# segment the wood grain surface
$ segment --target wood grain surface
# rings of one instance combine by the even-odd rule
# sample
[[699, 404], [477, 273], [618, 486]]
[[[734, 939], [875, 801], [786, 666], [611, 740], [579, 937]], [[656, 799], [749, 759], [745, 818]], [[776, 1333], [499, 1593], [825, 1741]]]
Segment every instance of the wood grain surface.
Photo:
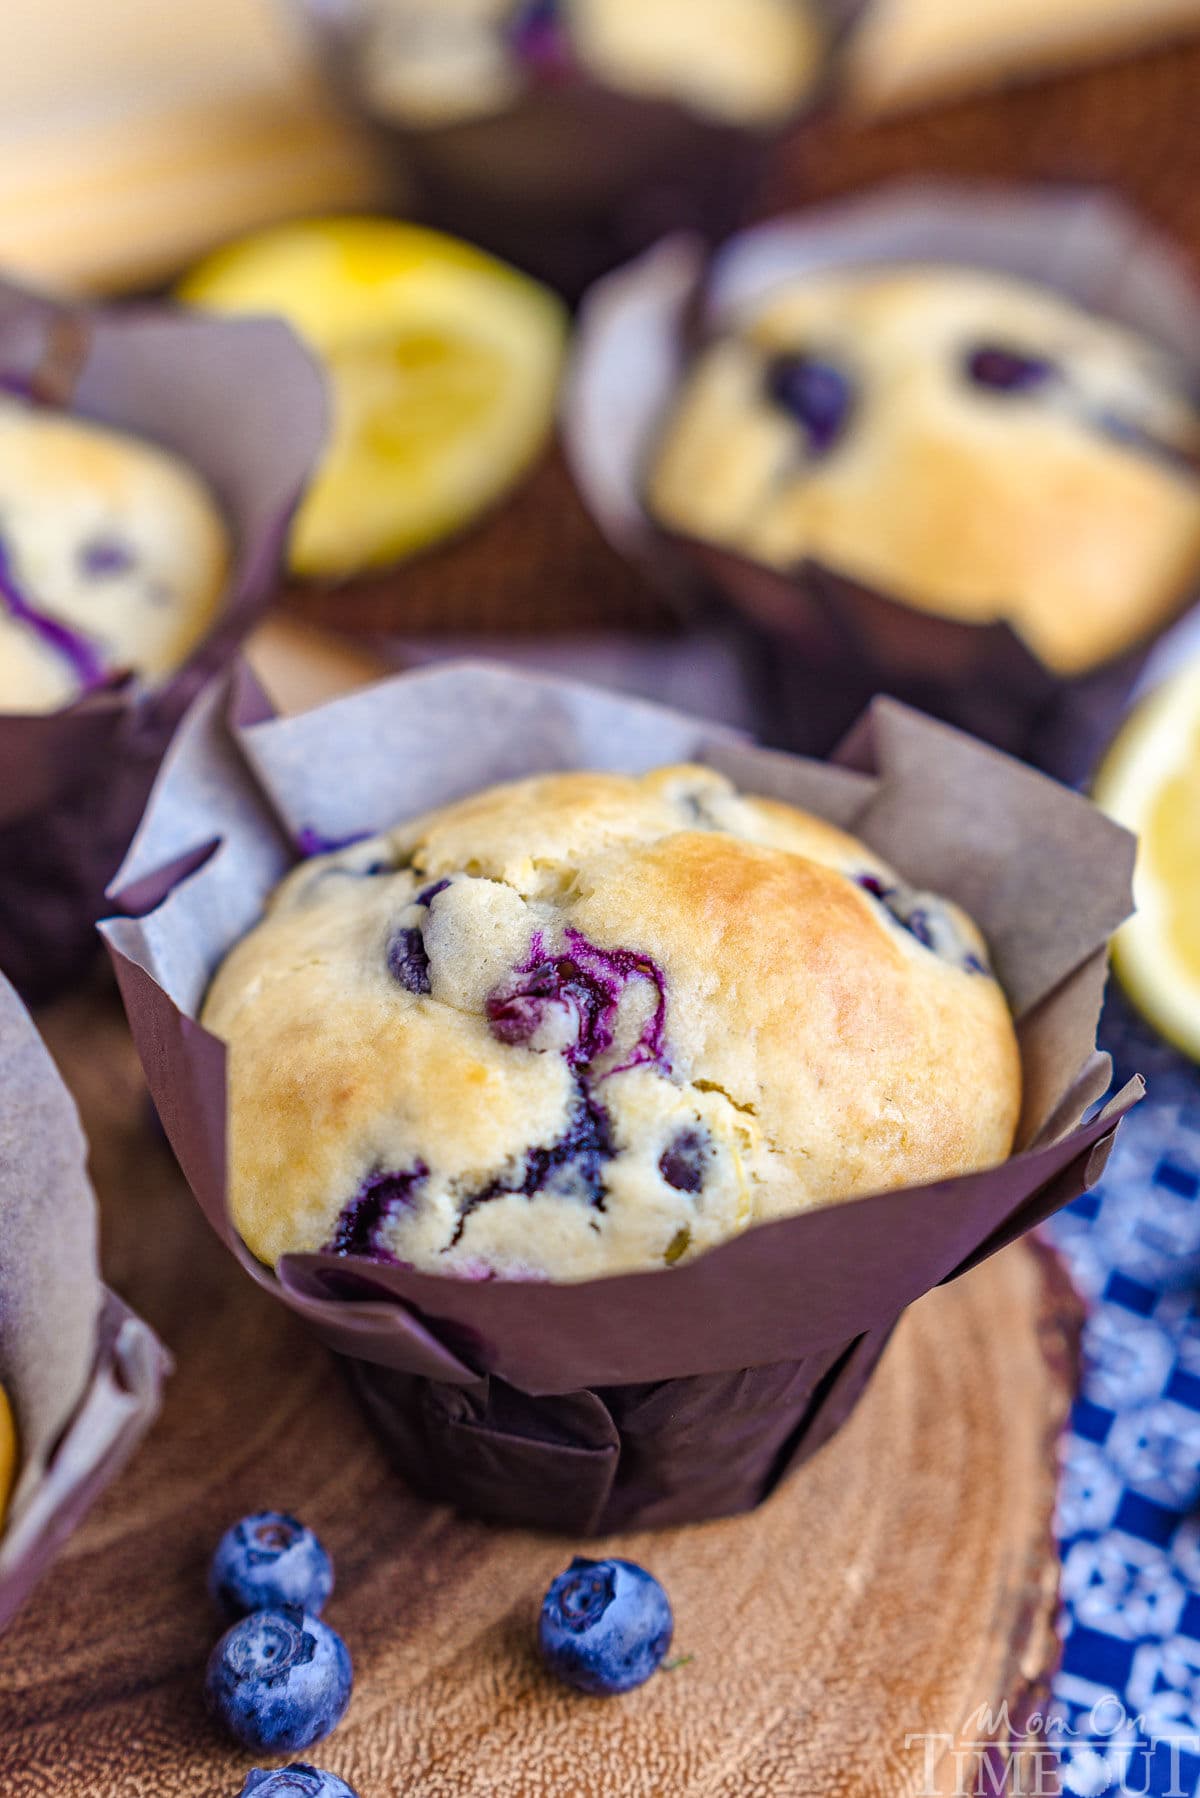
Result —
[[723, 1524], [621, 1539], [620, 1552], [645, 1562], [664, 1580], [676, 1609], [678, 1667], [624, 1700], [603, 1702], [569, 1696], [540, 1670], [531, 1647], [540, 1593], [577, 1544], [473, 1525], [415, 1499], [385, 1464], [333, 1359], [245, 1278], [204, 1224], [154, 1123], [114, 990], [100, 979], [93, 990], [45, 1011], [38, 1020], [79, 1102], [91, 1141], [107, 1277], [161, 1333], [178, 1359], [162, 1419], [146, 1446], [80, 1532], [0, 1646], [0, 1791], [8, 1798], [234, 1798], [252, 1757], [222, 1745], [200, 1702], [203, 1662], [218, 1630], [204, 1593], [205, 1562], [222, 1528], [247, 1508], [294, 1508], [320, 1532], [335, 1557], [339, 1583], [326, 1613], [351, 1646], [357, 1679], [348, 1719], [315, 1757], [351, 1781], [363, 1798], [601, 1798], [904, 1798], [923, 1789], [923, 1758], [909, 1734], [961, 1731], [979, 1706], [1034, 1690], [1051, 1659], [1057, 1566], [1049, 1542], [1057, 1434], [1070, 1398], [1074, 1314], [1045, 1258], [1022, 1245], [917, 1305], [904, 1321], [865, 1400], [844, 1432], [759, 1513]]

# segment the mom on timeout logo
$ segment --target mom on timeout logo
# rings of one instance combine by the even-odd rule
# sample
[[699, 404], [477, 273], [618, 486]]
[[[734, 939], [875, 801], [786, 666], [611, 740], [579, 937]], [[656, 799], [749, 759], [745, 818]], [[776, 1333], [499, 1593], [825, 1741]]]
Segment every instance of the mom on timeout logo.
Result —
[[1184, 1757], [1200, 1758], [1200, 1735], [1189, 1733], [1150, 1741], [1141, 1718], [1130, 1715], [1115, 1694], [1101, 1699], [1073, 1725], [1056, 1716], [1035, 1712], [1014, 1725], [1005, 1702], [995, 1711], [982, 1704], [957, 1732], [911, 1731], [904, 1736], [905, 1753], [916, 1758], [914, 1798], [1195, 1798], [1194, 1773], [1184, 1772]]

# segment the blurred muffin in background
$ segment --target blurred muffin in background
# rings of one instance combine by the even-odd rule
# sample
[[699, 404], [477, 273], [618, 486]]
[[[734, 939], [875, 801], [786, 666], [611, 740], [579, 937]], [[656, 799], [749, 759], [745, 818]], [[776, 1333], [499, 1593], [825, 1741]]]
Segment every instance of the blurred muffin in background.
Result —
[[104, 889], [119, 865], [176, 726], [203, 685], [231, 662], [274, 594], [290, 521], [324, 440], [326, 409], [321, 375], [295, 336], [277, 319], [214, 320], [164, 304], [106, 308], [56, 301], [0, 280], [0, 968], [28, 1000], [48, 998], [83, 975], [98, 949], [94, 920], [110, 909]]
[[679, 390], [647, 472], [648, 507], [661, 525], [786, 573], [812, 561], [924, 611], [971, 624], [1006, 620], [1044, 666], [1065, 677], [1099, 666], [1153, 631], [1177, 608], [1200, 567], [1200, 418], [1183, 369], [1152, 344], [1051, 292], [1008, 276], [948, 267], [904, 266], [798, 277], [776, 289], [701, 350]]
[[387, 157], [399, 168], [405, 206], [414, 190], [425, 215], [576, 295], [596, 276], [672, 228], [694, 228], [714, 239], [738, 222], [777, 132], [813, 108], [826, 91], [845, 32], [863, 0], [374, 0], [332, 8], [318, 0], [296, 0], [310, 22], [333, 80], [352, 107], [378, 130]]
[[213, 495], [199, 476], [178, 458], [150, 443], [17, 398], [0, 398], [0, 713], [56, 711], [122, 671], [136, 672], [153, 684], [179, 667], [213, 624], [231, 565], [229, 536]]
[[532, 84], [563, 78], [576, 66], [606, 85], [628, 94], [673, 99], [703, 114], [736, 122], [773, 123], [789, 114], [813, 84], [820, 68], [828, 33], [827, 21], [809, 0], [374, 0], [356, 55], [363, 96], [378, 115], [408, 127], [435, 126], [504, 109]]

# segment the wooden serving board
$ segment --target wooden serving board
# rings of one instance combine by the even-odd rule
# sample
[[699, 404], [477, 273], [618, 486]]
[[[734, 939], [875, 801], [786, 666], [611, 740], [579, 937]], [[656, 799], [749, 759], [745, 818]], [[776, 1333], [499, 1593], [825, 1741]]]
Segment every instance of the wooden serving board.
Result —
[[[540, 1594], [580, 1544], [466, 1522], [416, 1499], [386, 1464], [335, 1360], [244, 1276], [203, 1222], [154, 1120], [114, 987], [100, 975], [90, 990], [44, 1011], [38, 1020], [82, 1111], [101, 1208], [105, 1275], [162, 1335], [178, 1361], [160, 1423], [0, 1644], [0, 1793], [20, 1798], [234, 1798], [253, 1757], [228, 1747], [206, 1719], [201, 1696], [204, 1661], [219, 1629], [204, 1592], [206, 1561], [221, 1530], [244, 1511], [269, 1505], [295, 1510], [317, 1529], [335, 1557], [338, 1584], [326, 1614], [351, 1647], [357, 1678], [348, 1718], [314, 1757], [372, 1798], [895, 1798], [956, 1787], [955, 1742], [978, 1735], [978, 1708], [1037, 1701], [1054, 1658], [1057, 1568], [1050, 1531], [1058, 1437], [1073, 1387], [1079, 1308], [1050, 1255], [1019, 1244], [911, 1309], [850, 1425], [756, 1515], [613, 1543], [663, 1579], [676, 1610], [679, 1664], [624, 1700], [588, 1701], [568, 1693], [541, 1671], [532, 1647]], [[258, 670], [294, 704], [361, 679], [368, 666], [292, 628], [270, 628], [254, 647]], [[920, 1736], [946, 1736], [932, 1789]]]

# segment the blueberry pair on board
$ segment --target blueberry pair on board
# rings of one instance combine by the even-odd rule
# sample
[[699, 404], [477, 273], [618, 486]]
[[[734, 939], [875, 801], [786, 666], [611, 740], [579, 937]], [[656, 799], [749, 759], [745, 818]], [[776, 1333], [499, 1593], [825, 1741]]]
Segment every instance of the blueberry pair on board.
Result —
[[[314, 1532], [285, 1512], [263, 1511], [238, 1520], [221, 1538], [210, 1565], [209, 1590], [218, 1607], [233, 1620], [210, 1654], [205, 1677], [205, 1696], [212, 1715], [241, 1745], [259, 1752], [291, 1752], [307, 1748], [333, 1731], [348, 1707], [352, 1684], [352, 1661], [343, 1639], [318, 1617], [333, 1588], [333, 1565]], [[302, 1763], [276, 1772], [252, 1771], [242, 1791], [270, 1798], [272, 1793], [297, 1793], [312, 1798], [355, 1798], [349, 1787], [335, 1776]]]

